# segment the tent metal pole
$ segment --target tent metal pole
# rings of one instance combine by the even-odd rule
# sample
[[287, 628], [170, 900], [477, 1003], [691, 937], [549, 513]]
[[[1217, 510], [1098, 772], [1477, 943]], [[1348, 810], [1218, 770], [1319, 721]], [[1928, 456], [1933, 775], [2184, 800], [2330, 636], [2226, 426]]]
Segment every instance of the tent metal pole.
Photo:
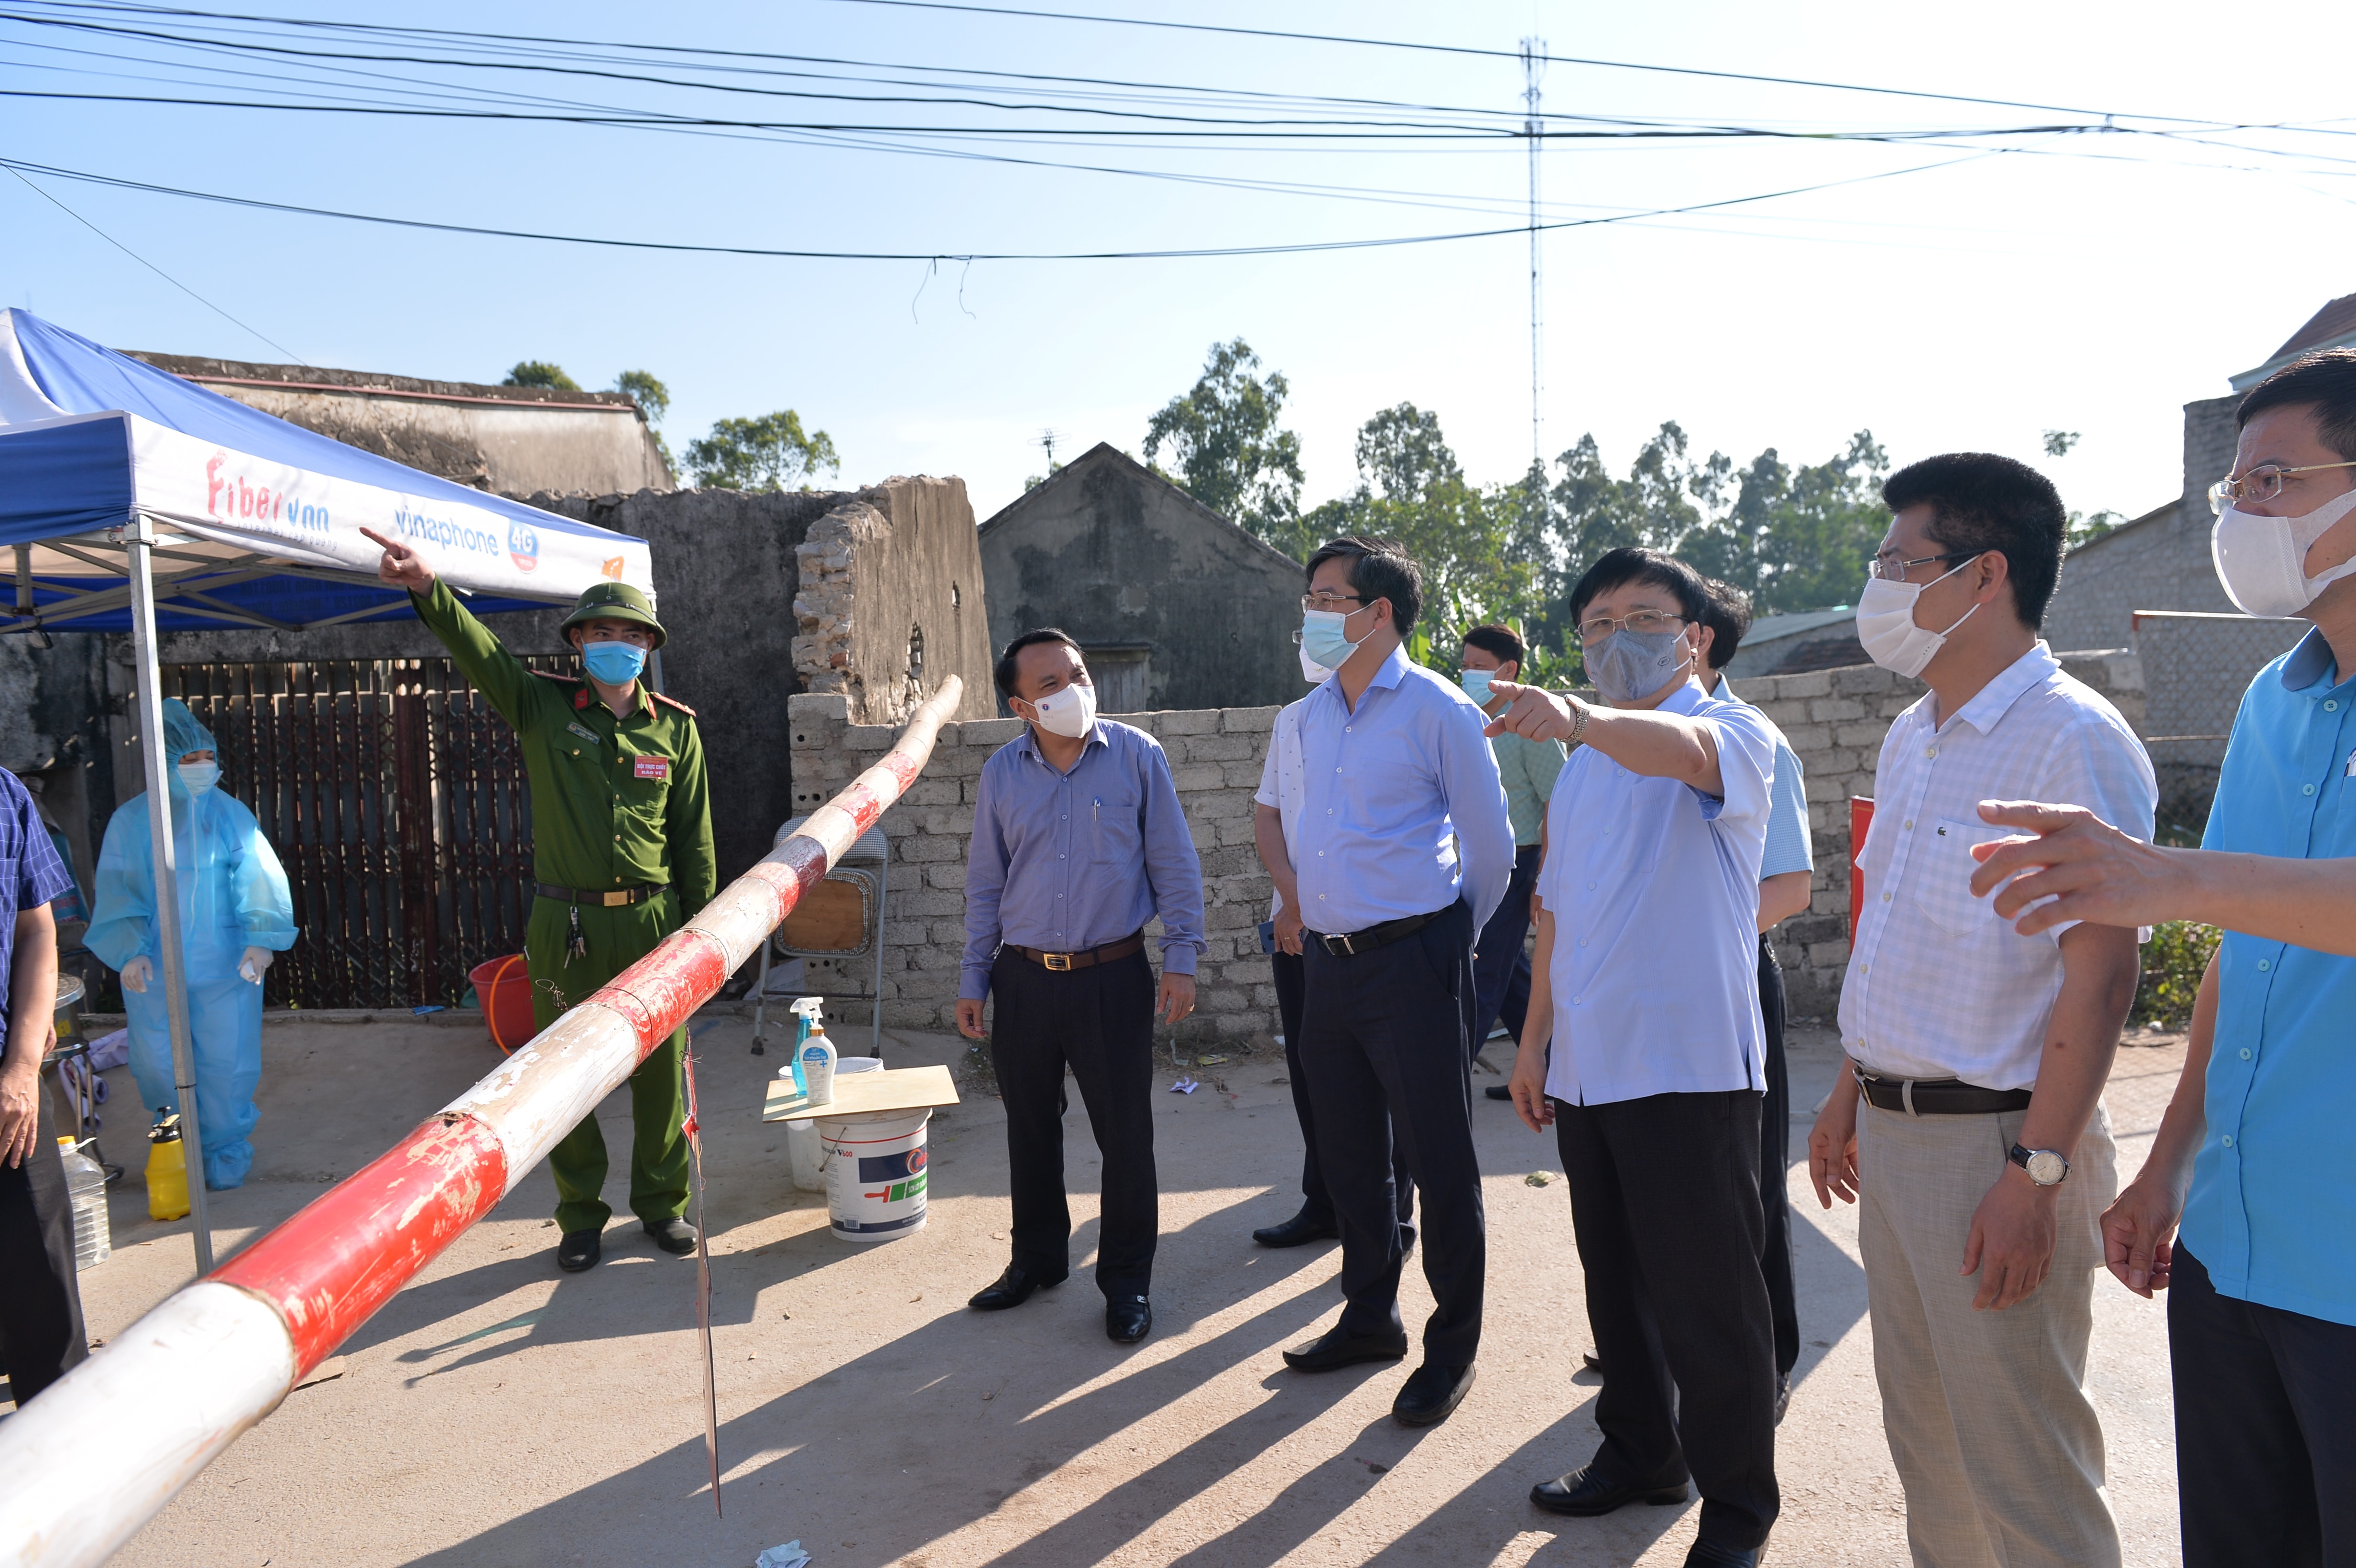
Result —
[[164, 988], [198, 1277], [210, 1274], [214, 1265], [187, 993], [169, 790], [170, 769], [176, 760], [168, 755], [165, 739], [151, 560], [153, 525], [145, 514], [134, 514], [126, 534], [137, 678], [138, 723], [154, 855], [159, 979]]

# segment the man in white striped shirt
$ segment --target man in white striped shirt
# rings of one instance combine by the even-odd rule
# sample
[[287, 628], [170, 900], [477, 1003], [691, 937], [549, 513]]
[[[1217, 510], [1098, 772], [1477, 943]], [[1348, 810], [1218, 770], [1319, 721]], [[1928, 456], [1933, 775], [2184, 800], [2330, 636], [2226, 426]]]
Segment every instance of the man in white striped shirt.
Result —
[[2065, 674], [2035, 634], [2057, 578], [2067, 518], [2052, 484], [2011, 458], [1964, 453], [1931, 458], [1899, 472], [1883, 487], [1894, 517], [1858, 606], [1859, 638], [1874, 660], [1932, 688], [1893, 723], [1877, 763], [1874, 817], [1859, 859], [1862, 901], [1838, 1018], [1849, 1062], [1810, 1137], [1811, 1175], [1820, 1199], [1861, 1202], [1859, 1227], [1887, 1437], [1905, 1490], [1913, 1561], [1923, 1568], [2102, 1568], [2120, 1563], [2120, 1541], [2104, 1497], [2103, 1434], [2083, 1392], [2094, 1274], [2104, 1263], [2098, 1219], [2116, 1188], [2112, 1138], [2098, 1101], [2138, 978], [2135, 930], [2080, 923], [2025, 937], [1971, 891], [1972, 844], [2006, 836], [1977, 815], [1980, 799], [2070, 799], [2148, 840], [2157, 795], [2149, 759], [2124, 719], [2102, 697]]

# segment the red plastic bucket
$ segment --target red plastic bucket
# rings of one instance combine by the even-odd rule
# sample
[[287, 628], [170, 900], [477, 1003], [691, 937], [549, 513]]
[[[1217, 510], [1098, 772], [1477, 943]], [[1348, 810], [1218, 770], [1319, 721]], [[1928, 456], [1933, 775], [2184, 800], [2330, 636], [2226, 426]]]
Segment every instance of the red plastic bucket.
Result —
[[503, 1053], [510, 1053], [536, 1034], [530, 981], [523, 955], [516, 955], [488, 960], [474, 968], [469, 976], [493, 1041]]

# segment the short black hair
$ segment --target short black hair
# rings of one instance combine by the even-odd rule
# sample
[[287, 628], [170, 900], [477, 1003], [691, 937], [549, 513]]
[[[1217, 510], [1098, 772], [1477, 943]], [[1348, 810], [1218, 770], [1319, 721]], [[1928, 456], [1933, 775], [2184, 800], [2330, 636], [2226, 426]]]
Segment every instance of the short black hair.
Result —
[[1521, 635], [1508, 626], [1497, 624], [1476, 625], [1463, 633], [1460, 640], [1465, 645], [1480, 648], [1498, 659], [1500, 663], [1513, 662], [1519, 666], [1526, 661], [1526, 646]]
[[1031, 646], [1044, 644], [1058, 644], [1071, 647], [1085, 659], [1085, 652], [1076, 641], [1059, 628], [1049, 627], [1032, 630], [1021, 635], [1008, 644], [997, 661], [994, 671], [995, 684], [1003, 698], [1016, 697], [1017, 658], [1020, 652]]
[[1752, 624], [1753, 613], [1749, 598], [1734, 586], [1720, 580], [1707, 578], [1703, 580], [1708, 601], [1702, 621], [1713, 633], [1708, 658], [1710, 670], [1721, 670], [1733, 656]]
[[1569, 611], [1575, 628], [1589, 603], [1629, 582], [1641, 582], [1666, 589], [1678, 600], [1681, 613], [1688, 622], [1704, 622], [1709, 599], [1701, 576], [1690, 565], [1661, 551], [1641, 547], [1621, 547], [1606, 552], [1587, 569], [1570, 592]]
[[2340, 458], [2356, 462], [2356, 347], [2335, 347], [2308, 352], [2275, 371], [2251, 389], [2236, 409], [2237, 430], [2245, 427], [2255, 415], [2278, 407], [2311, 405], [2315, 410], [2320, 440]]
[[1387, 600], [1393, 610], [1393, 626], [1403, 640], [1411, 635], [1420, 619], [1423, 602], [1422, 573], [1399, 540], [1375, 536], [1344, 536], [1327, 541], [1311, 557], [1305, 569], [1304, 582], [1312, 581], [1320, 566], [1330, 560], [1344, 559], [1349, 561], [1349, 585], [1363, 601]]
[[2030, 629], [2039, 627], [2055, 589], [2066, 539], [2068, 517], [2057, 487], [2041, 473], [2010, 457], [1987, 453], [1955, 453], [1923, 459], [1894, 473], [1882, 485], [1883, 500], [1893, 515], [1913, 506], [1928, 504], [1933, 515], [1925, 534], [1945, 552], [1975, 555], [1994, 551], [2005, 555], [2016, 614]]

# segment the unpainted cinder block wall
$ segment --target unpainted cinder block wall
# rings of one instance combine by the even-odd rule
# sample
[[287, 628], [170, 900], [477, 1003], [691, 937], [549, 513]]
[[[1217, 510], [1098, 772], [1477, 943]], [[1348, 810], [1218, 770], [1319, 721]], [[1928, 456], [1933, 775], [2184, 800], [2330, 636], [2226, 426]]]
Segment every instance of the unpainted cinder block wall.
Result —
[[[1235, 1041], [1272, 1035], [1278, 1024], [1271, 973], [1256, 936], [1272, 893], [1253, 846], [1254, 797], [1278, 708], [1258, 707], [1119, 715], [1163, 744], [1204, 872], [1207, 950], [1199, 964], [1197, 1013], [1176, 1031], [1187, 1042]], [[1805, 770], [1815, 859], [1813, 905], [1773, 933], [1794, 1018], [1832, 1016], [1847, 959], [1849, 797], [1871, 795], [1878, 752], [1890, 721], [1923, 693], [1922, 684], [1869, 666], [1737, 681], [1733, 689], [1781, 726]], [[896, 1028], [952, 1031], [963, 937], [964, 882], [979, 775], [990, 754], [1020, 733], [1018, 720], [987, 720], [944, 725], [926, 771], [883, 820], [891, 852], [883, 1000], [884, 1023]], [[850, 724], [842, 696], [798, 694], [789, 704], [795, 812], [810, 812], [875, 761], [898, 734], [894, 727]], [[2143, 676], [2133, 654], [2062, 655], [2064, 668], [2112, 701], [2140, 735], [2144, 726]], [[872, 1021], [875, 967], [872, 958], [807, 963], [807, 990], [830, 998], [830, 1013], [857, 1024]], [[1149, 927], [1149, 955], [1159, 964], [1158, 924]]]

